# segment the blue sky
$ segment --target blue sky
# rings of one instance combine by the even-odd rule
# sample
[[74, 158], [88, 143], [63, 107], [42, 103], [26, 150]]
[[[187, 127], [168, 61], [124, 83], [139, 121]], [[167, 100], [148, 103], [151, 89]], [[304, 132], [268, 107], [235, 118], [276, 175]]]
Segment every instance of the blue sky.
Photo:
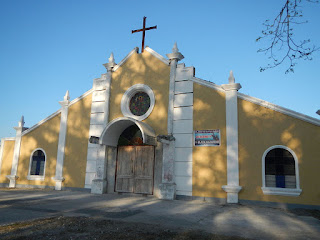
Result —
[[[184, 64], [196, 67], [196, 77], [211, 81], [219, 85], [227, 82], [229, 71], [233, 69], [236, 80], [242, 84], [241, 92], [302, 113], [320, 119], [316, 112], [320, 107], [320, 79], [319, 75], [320, 53], [315, 54], [313, 61], [302, 61], [298, 63], [294, 74], [284, 74], [286, 65], [260, 73], [259, 67], [266, 65], [266, 56], [257, 53], [258, 48], [265, 46], [254, 41], [260, 34], [264, 20], [276, 16], [283, 4], [284, 0], [240, 1], [236, 0], [188, 1], [152, 1], [52, 0], [0, 0], [0, 79], [1, 83], [0, 106], [0, 138], [15, 136], [14, 128], [23, 114], [25, 118], [26, 126], [30, 127], [59, 109], [58, 101], [62, 100], [66, 90], [70, 91], [71, 100], [81, 95], [92, 87], [93, 79], [98, 77], [106, 71], [102, 64], [107, 62], [109, 55], [113, 52], [117, 63], [135, 47], [141, 48], [141, 33], [131, 34], [131, 30], [142, 27], [142, 17], [147, 16], [147, 26], [157, 25], [159, 29], [146, 32], [146, 44], [163, 56], [171, 51], [173, 45], [176, 40], [180, 51], [185, 57]], [[320, 17], [320, 4], [305, 3], [304, 14], [309, 23], [301, 26], [297, 31], [297, 38], [311, 38], [315, 45], [320, 46], [320, 33], [319, 29]]]

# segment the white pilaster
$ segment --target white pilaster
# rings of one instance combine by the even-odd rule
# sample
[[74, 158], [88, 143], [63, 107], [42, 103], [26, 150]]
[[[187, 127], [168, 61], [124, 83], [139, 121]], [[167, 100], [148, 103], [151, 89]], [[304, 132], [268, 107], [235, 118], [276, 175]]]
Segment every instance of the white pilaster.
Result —
[[67, 91], [64, 97], [64, 100], [59, 102], [62, 108], [61, 109], [61, 114], [60, 127], [58, 144], [57, 157], [56, 168], [56, 172], [55, 177], [51, 178], [56, 182], [55, 186], [55, 190], [61, 190], [62, 188], [62, 182], [64, 181], [63, 174], [63, 166], [65, 154], [65, 148], [67, 129], [68, 109], [70, 101], [69, 91]]
[[175, 146], [175, 139], [173, 136], [173, 129], [174, 107], [175, 84], [176, 70], [178, 61], [184, 58], [177, 48], [177, 44], [175, 43], [172, 50], [172, 53], [167, 54], [168, 59], [169, 57], [171, 67], [170, 72], [169, 93], [168, 116], [167, 125], [167, 129], [168, 135], [164, 136], [159, 136], [158, 141], [162, 142], [163, 146], [163, 161], [162, 178], [162, 182], [159, 186], [160, 192], [160, 199], [164, 199], [171, 200], [175, 199], [176, 193], [176, 188], [174, 172]]
[[[103, 75], [100, 79], [95, 79], [93, 84], [94, 92], [92, 98], [92, 105], [90, 125], [89, 137], [99, 137], [106, 126], [108, 122], [109, 118], [109, 108], [110, 96], [112, 77], [112, 72], [114, 67], [116, 66], [113, 54], [112, 52], [107, 62], [109, 63], [103, 64], [107, 70], [107, 73]], [[91, 188], [91, 193], [101, 194], [107, 192], [106, 166], [107, 168], [106, 151], [106, 146], [102, 145], [88, 143], [88, 147], [87, 164], [85, 186], [87, 188]]]
[[173, 135], [176, 139], [175, 144], [175, 157], [174, 172], [176, 187], [176, 195], [192, 196], [192, 156], [193, 140], [192, 142], [193, 134], [193, 81], [189, 80], [194, 77], [194, 67], [187, 67], [183, 64], [178, 64], [176, 71], [175, 81], [173, 127]]
[[22, 116], [20, 121], [19, 122], [17, 127], [13, 127], [16, 131], [15, 143], [14, 150], [13, 159], [12, 164], [11, 175], [5, 176], [10, 180], [9, 184], [9, 188], [15, 188], [16, 186], [16, 181], [19, 177], [17, 175], [17, 171], [19, 160], [21, 144], [21, 141], [22, 133], [24, 129], [24, 117]]
[[184, 57], [179, 51], [179, 49], [177, 47], [177, 43], [175, 43], [173, 49], [172, 48], [172, 53], [168, 54], [167, 55], [167, 56], [170, 60], [170, 67], [171, 65], [170, 74], [169, 93], [168, 115], [168, 120], [167, 125], [168, 135], [172, 135], [173, 133], [173, 121], [174, 103], [175, 83], [176, 72], [177, 64], [178, 61], [183, 59]]
[[238, 116], [237, 97], [237, 93], [241, 86], [239, 83], [235, 83], [235, 80], [232, 71], [230, 71], [229, 84], [223, 84], [222, 87], [226, 92], [226, 116], [227, 154], [227, 185], [223, 186], [222, 185], [222, 189], [227, 192], [227, 203], [238, 203], [238, 193], [242, 188], [239, 184], [239, 170], [238, 147]]
[[162, 169], [162, 182], [163, 183], [159, 184], [160, 194], [159, 198], [161, 199], [170, 200], [174, 200], [176, 196], [176, 188], [174, 172], [175, 144], [175, 140], [173, 136], [171, 135], [161, 135], [159, 136], [158, 137], [158, 141], [162, 143], [163, 150]]

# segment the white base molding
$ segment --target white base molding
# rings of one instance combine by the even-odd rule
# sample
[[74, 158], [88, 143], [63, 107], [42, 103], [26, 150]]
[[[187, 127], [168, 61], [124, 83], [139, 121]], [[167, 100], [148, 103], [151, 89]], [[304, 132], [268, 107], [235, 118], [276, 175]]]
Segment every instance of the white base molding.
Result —
[[62, 177], [53, 177], [52, 179], [56, 182], [55, 186], [55, 190], [56, 190], [60, 191], [62, 188], [62, 183], [65, 179]]
[[227, 203], [238, 203], [238, 193], [241, 191], [242, 187], [240, 186], [225, 185], [221, 187], [223, 188], [222, 189], [226, 192], [227, 192]]
[[160, 189], [159, 199], [168, 200], [174, 200], [176, 197], [176, 184], [174, 183], [163, 183], [159, 184], [159, 191]]
[[301, 189], [289, 188], [279, 188], [265, 187], [261, 187], [262, 190], [265, 195], [274, 195], [291, 196], [298, 196], [300, 195], [302, 191]]
[[15, 188], [16, 186], [16, 181], [19, 177], [15, 175], [7, 175], [6, 177], [10, 180], [9, 187], [10, 188]]
[[96, 194], [102, 194], [107, 192], [107, 180], [105, 179], [94, 179], [92, 182], [91, 189], [91, 193]]

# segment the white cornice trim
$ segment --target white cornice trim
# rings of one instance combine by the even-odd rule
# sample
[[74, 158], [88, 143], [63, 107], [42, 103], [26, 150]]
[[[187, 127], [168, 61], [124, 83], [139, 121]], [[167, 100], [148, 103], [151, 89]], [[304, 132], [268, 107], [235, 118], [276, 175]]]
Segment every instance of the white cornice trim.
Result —
[[238, 93], [238, 97], [242, 99], [256, 104], [270, 109], [287, 115], [310, 123], [315, 125], [320, 126], [320, 120], [317, 119], [294, 111], [271, 103], [257, 98], [240, 93]]
[[189, 80], [193, 80], [192, 81], [207, 87], [220, 91], [225, 92], [225, 90], [220, 86], [211, 82], [209, 82], [209, 81], [194, 77], [193, 77]]
[[132, 54], [136, 53], [140, 50], [138, 49], [140, 48], [136, 47], [124, 58], [113, 68], [113, 72], [114, 72], [122, 65], [128, 60], [129, 57], [130, 59], [131, 55], [134, 55]]
[[61, 112], [61, 109], [57, 111], [50, 115], [46, 118], [40, 121], [36, 124], [31, 127], [23, 132], [22, 135], [23, 136], [32, 131], [44, 123], [56, 116]]
[[[23, 136], [32, 131], [44, 123], [56, 116], [60, 113], [61, 113], [61, 109], [59, 109], [59, 110], [50, 115], [46, 118], [40, 121], [36, 124], [28, 129], [22, 132], [22, 136]], [[69, 107], [79, 101], [93, 92], [93, 89], [91, 89], [89, 90], [77, 98], [76, 98], [69, 103]]]
[[79, 101], [87, 96], [92, 93], [93, 93], [93, 91], [95, 90], [91, 89], [89, 90], [77, 98], [76, 98], [69, 103], [69, 107]]
[[153, 55], [153, 56], [157, 58], [161, 61], [167, 65], [171, 64], [170, 63], [170, 61], [155, 51], [149, 47], [146, 47], [144, 50], [148, 52]]
[[15, 139], [15, 137], [6, 137], [2, 138], [4, 141], [14, 141]]

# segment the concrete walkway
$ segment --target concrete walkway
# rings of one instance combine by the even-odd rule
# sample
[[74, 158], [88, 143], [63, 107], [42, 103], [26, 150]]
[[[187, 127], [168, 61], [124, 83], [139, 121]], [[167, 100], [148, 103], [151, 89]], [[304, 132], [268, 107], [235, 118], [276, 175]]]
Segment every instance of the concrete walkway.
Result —
[[239, 236], [254, 239], [320, 239], [320, 221], [310, 216], [298, 216], [280, 209], [269, 208], [253, 206], [229, 205], [217, 205], [200, 201], [185, 201], [181, 200], [169, 201], [165, 201], [159, 200], [153, 197], [144, 197], [137, 195], [132, 196], [114, 194], [94, 195], [89, 193], [81, 192], [42, 190], [16, 190], [0, 189], [0, 225], [10, 224], [15, 222], [55, 216], [86, 216], [101, 217], [107, 219], [154, 224], [158, 224], [170, 228], [174, 228], [197, 229], [218, 234], [233, 236]]

